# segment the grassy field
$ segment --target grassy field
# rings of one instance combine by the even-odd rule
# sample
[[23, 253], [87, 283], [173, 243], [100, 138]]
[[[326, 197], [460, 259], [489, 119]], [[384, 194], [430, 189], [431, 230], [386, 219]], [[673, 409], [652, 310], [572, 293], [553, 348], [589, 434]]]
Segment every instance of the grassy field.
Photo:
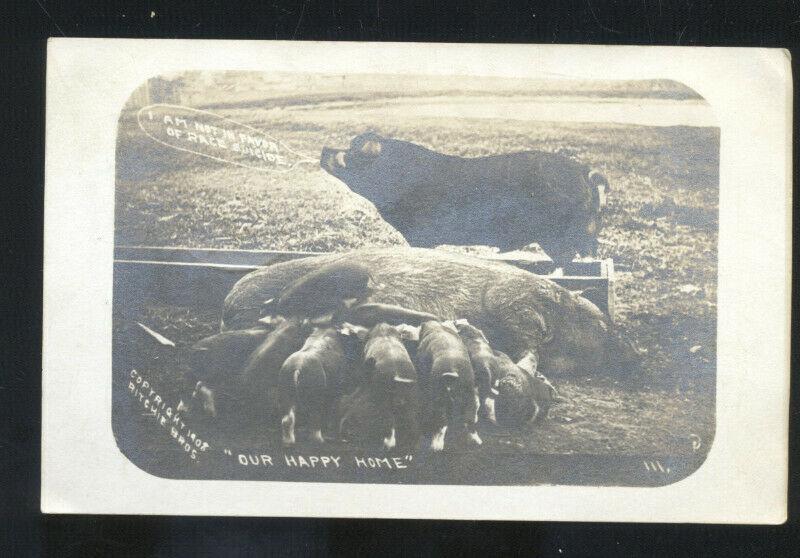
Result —
[[[263, 131], [297, 152], [316, 160], [323, 145], [345, 147], [354, 135], [369, 130], [419, 143], [447, 154], [474, 156], [533, 149], [565, 153], [604, 172], [611, 186], [601, 239], [601, 256], [613, 258], [617, 267], [616, 295], [619, 325], [648, 351], [643, 376], [629, 379], [607, 377], [558, 380], [558, 388], [571, 402], [554, 410], [552, 419], [535, 429], [513, 436], [489, 435], [484, 452], [496, 449], [571, 454], [688, 455], [698, 438], [705, 452], [713, 439], [716, 332], [716, 283], [719, 129], [687, 126], [662, 127], [601, 123], [542, 122], [492, 118], [443, 118], [415, 113], [410, 100], [403, 118], [381, 116], [381, 100], [404, 95], [418, 100], [444, 94], [488, 96], [492, 90], [488, 81], [456, 91], [452, 82], [399, 87], [392, 82], [381, 88], [367, 78], [359, 85], [323, 79], [319, 88], [295, 97], [280, 79], [272, 89], [256, 79], [237, 93], [235, 74], [200, 82], [196, 76], [184, 79], [182, 101]], [[256, 171], [170, 149], [151, 140], [138, 128], [132, 106], [120, 118], [117, 164], [116, 237], [117, 244], [324, 251], [342, 251], [365, 246], [404, 244], [403, 238], [381, 219], [373, 207], [313, 164], [303, 164], [286, 174]], [[142, 321], [176, 341], [179, 350], [215, 330], [219, 309], [165, 307], [146, 303], [136, 310], [115, 309], [115, 343], [134, 353], [168, 395], [175, 395], [182, 359], [158, 353], [130, 329], [132, 321]], [[692, 93], [672, 84], [611, 84], [525, 88], [505, 82], [496, 85], [498, 100], [510, 95], [563, 94], [609, 99], [693, 99]], [[255, 448], [271, 442], [251, 432], [238, 442]]]

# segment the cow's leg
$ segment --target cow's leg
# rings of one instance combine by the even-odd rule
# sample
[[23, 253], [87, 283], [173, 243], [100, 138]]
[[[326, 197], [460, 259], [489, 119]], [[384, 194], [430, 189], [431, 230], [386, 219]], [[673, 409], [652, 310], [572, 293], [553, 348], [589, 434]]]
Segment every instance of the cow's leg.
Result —
[[[565, 238], [561, 238], [557, 240], [544, 240], [539, 243], [541, 247], [553, 262], [555, 270], [549, 275], [556, 276], [563, 276], [565, 273], [565, 268], [571, 264], [577, 252], [571, 232], [567, 232]], [[570, 231], [573, 225], [569, 225]]]

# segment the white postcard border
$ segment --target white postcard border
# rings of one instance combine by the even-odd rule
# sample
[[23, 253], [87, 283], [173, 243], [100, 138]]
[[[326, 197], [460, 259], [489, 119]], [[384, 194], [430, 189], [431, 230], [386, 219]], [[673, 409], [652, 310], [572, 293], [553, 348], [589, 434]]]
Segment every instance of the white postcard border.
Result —
[[[554, 46], [288, 42], [53, 39], [48, 44], [47, 74], [41, 508], [47, 513], [79, 513], [431, 518], [462, 519], [780, 523], [785, 521], [787, 505], [791, 239], [791, 73], [788, 53], [781, 50], [720, 48]], [[721, 127], [720, 212], [716, 437], [705, 464], [688, 478], [665, 487], [509, 486], [412, 486], [254, 481], [169, 480], [152, 476], [132, 464], [117, 448], [111, 429], [111, 301], [113, 261], [116, 127], [120, 109], [133, 90], [150, 76], [192, 69], [319, 72], [324, 73], [395, 73], [603, 79], [675, 79], [698, 91], [712, 105]]]

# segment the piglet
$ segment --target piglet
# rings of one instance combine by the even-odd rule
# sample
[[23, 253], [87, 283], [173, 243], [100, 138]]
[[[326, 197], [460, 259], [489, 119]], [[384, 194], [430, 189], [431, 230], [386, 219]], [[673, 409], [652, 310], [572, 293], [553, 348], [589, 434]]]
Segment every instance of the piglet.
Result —
[[353, 385], [353, 362], [348, 358], [347, 349], [341, 338], [341, 334], [334, 328], [317, 328], [308, 337], [300, 350], [290, 355], [284, 362], [280, 370], [277, 385], [277, 397], [282, 415], [281, 424], [283, 444], [289, 446], [295, 444], [295, 424], [296, 416], [304, 418], [311, 432], [311, 438], [318, 443], [324, 443], [322, 431], [330, 412], [341, 396], [348, 392]]
[[240, 382], [242, 370], [250, 355], [270, 334], [270, 330], [264, 326], [246, 329], [228, 331], [204, 338], [193, 345], [189, 351], [189, 359], [190, 369], [187, 375], [187, 381], [192, 396], [181, 399], [177, 410], [186, 414], [193, 414], [198, 406], [206, 416], [217, 418], [219, 411], [219, 391], [226, 392]]
[[340, 433], [346, 437], [355, 436], [369, 443], [376, 430], [374, 425], [381, 425], [383, 447], [387, 450], [398, 448], [415, 449], [418, 438], [419, 390], [416, 370], [404, 344], [400, 330], [396, 327], [381, 322], [368, 330], [362, 326], [348, 325], [348, 329], [365, 339], [363, 354], [363, 378], [357, 392], [345, 400], [340, 423]]
[[475, 384], [475, 376], [468, 351], [452, 324], [445, 324], [435, 321], [428, 321], [421, 324], [417, 354], [417, 363], [420, 374], [424, 375], [427, 388], [433, 433], [430, 447], [434, 451], [440, 451], [444, 449], [445, 436], [449, 423], [458, 423], [466, 429], [470, 441], [476, 445], [480, 445], [482, 441], [476, 429], [478, 417], [479, 401], [478, 389]]

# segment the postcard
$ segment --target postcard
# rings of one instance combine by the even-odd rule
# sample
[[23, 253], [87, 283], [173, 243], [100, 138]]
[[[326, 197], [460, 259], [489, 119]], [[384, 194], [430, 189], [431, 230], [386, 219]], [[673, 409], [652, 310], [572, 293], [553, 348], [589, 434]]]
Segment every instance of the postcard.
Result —
[[51, 513], [377, 517], [461, 519], [779, 523], [786, 518], [791, 242], [791, 79], [788, 55], [779, 49], [56, 39], [48, 45], [43, 354], [42, 510]]

